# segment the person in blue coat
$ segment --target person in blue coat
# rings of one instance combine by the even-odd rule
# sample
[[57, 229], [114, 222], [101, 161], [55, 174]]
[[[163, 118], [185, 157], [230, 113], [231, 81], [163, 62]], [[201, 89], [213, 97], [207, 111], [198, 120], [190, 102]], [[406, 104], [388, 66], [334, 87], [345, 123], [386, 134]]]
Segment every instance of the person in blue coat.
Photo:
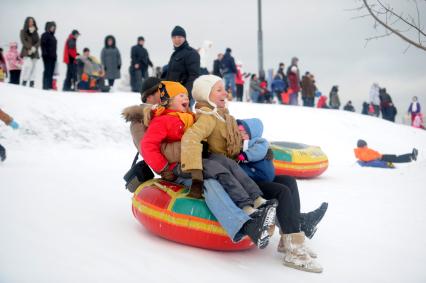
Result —
[[261, 120], [256, 118], [252, 118], [254, 119], [238, 120], [239, 129], [244, 141], [243, 145], [243, 149], [238, 156], [238, 160], [241, 167], [246, 173], [251, 178], [256, 182], [272, 182], [275, 176], [274, 168], [272, 160], [272, 155], [268, 153], [269, 143], [266, 139], [262, 138], [263, 130], [263, 124]]

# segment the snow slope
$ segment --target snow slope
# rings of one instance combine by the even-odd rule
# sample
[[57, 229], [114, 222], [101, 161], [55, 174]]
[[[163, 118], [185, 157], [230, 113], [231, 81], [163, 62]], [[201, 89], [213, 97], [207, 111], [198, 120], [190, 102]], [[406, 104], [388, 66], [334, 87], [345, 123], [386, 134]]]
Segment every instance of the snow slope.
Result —
[[[17, 131], [0, 124], [0, 143], [7, 148], [8, 158], [0, 167], [0, 283], [27, 282], [279, 282], [426, 282], [426, 238], [425, 176], [426, 162], [426, 132], [379, 119], [341, 111], [311, 109], [300, 107], [230, 103], [231, 112], [238, 118], [260, 117], [265, 125], [265, 137], [271, 140], [283, 140], [318, 145], [329, 155], [330, 168], [318, 179], [299, 181], [303, 211], [314, 209], [323, 201], [329, 201], [329, 210], [313, 240], [308, 243], [319, 253], [319, 259], [325, 270], [323, 274], [310, 274], [290, 269], [281, 265], [281, 255], [275, 252], [279, 237], [276, 233], [267, 249], [230, 253], [209, 251], [185, 246], [164, 240], [148, 233], [131, 215], [131, 195], [125, 191], [122, 177], [130, 165], [135, 152], [128, 129], [120, 115], [123, 107], [139, 103], [139, 95], [131, 93], [91, 94], [52, 92], [0, 84], [0, 107], [13, 116], [22, 126]], [[398, 166], [395, 170], [361, 168], [355, 163], [353, 148], [358, 138], [365, 138], [370, 146], [382, 152], [401, 154], [412, 150], [413, 145], [419, 149], [419, 161]]]

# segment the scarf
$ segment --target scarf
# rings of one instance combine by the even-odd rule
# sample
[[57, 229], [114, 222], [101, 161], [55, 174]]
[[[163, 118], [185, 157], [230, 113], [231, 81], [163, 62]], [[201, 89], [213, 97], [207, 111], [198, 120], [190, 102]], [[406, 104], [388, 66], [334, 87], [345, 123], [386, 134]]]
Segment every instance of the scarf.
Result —
[[149, 124], [154, 117], [165, 115], [168, 115], [177, 117], [183, 122], [184, 126], [184, 131], [185, 131], [194, 124], [195, 120], [195, 115], [191, 111], [185, 112], [180, 112], [175, 110], [171, 110], [164, 107], [165, 106], [157, 105], [153, 105], [152, 107], [148, 107], [144, 108], [144, 125], [148, 128]]
[[[228, 157], [234, 157], [239, 154], [241, 149], [242, 143], [242, 137], [240, 132], [235, 118], [231, 115], [229, 113], [228, 109], [224, 108], [218, 109], [216, 107], [212, 109], [212, 105], [211, 107], [210, 104], [203, 102], [198, 102], [195, 106], [196, 112], [201, 114], [212, 115], [219, 119], [221, 121], [225, 123], [226, 127], [226, 138], [225, 136], [226, 144], [226, 152]], [[204, 107], [208, 108], [213, 110], [211, 111], [207, 111], [200, 109]]]

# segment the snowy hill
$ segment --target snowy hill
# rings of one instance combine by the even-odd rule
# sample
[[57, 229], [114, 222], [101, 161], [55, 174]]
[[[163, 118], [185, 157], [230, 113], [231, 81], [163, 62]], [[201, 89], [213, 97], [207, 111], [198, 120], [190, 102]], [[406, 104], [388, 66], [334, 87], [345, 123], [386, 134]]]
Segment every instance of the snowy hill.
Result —
[[[313, 209], [323, 201], [329, 201], [329, 209], [316, 235], [309, 243], [319, 254], [319, 260], [324, 268], [324, 274], [311, 274], [290, 269], [281, 265], [281, 255], [275, 252], [279, 237], [276, 233], [267, 249], [230, 253], [209, 251], [185, 246], [164, 240], [148, 233], [134, 218], [131, 212], [131, 195], [124, 190], [123, 175], [130, 165], [135, 152], [128, 129], [120, 115], [124, 107], [139, 103], [139, 94], [128, 93], [93, 94], [50, 92], [0, 84], [0, 107], [14, 117], [22, 127], [17, 131], [0, 124], [0, 143], [8, 149], [8, 159], [0, 165], [0, 282], [167, 282], [324, 282], [426, 282], [426, 272], [423, 268], [426, 262], [426, 209], [425, 204], [426, 132], [379, 119], [341, 111], [311, 109], [300, 107], [238, 103], [230, 103], [231, 113], [238, 118], [260, 117], [265, 125], [265, 137], [271, 140], [295, 141], [321, 146], [330, 158], [330, 168], [318, 179], [299, 181], [303, 212]], [[416, 146], [419, 150], [419, 161], [399, 166], [394, 170], [362, 168], [355, 163], [353, 148], [358, 138], [366, 139], [370, 146], [384, 153], [406, 153]]]

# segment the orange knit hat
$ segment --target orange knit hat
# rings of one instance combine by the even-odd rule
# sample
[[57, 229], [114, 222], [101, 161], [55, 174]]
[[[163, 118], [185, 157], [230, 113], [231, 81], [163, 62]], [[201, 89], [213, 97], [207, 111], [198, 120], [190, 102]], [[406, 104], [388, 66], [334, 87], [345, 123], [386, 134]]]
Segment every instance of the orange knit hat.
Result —
[[163, 106], [167, 106], [170, 100], [171, 99], [176, 96], [180, 94], [184, 94], [188, 95], [188, 92], [186, 88], [181, 84], [177, 82], [169, 81], [161, 81], [158, 88], [160, 91], [160, 96], [161, 102], [159, 103]]

